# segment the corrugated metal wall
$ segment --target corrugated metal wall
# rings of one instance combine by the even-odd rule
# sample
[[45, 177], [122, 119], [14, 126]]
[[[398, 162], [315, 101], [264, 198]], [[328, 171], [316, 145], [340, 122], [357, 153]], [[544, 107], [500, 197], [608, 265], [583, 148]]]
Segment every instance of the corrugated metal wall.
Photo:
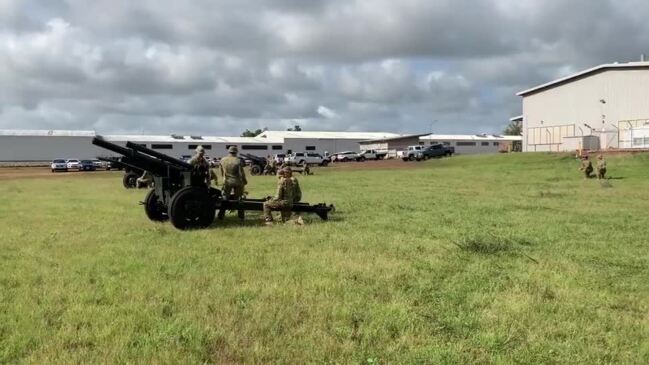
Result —
[[524, 151], [550, 151], [565, 150], [562, 146], [563, 137], [587, 135], [591, 134], [600, 137], [601, 148], [618, 147], [618, 137], [617, 133], [618, 121], [624, 120], [649, 119], [649, 70], [613, 70], [601, 73], [538, 93], [523, 98], [524, 136], [523, 143]]

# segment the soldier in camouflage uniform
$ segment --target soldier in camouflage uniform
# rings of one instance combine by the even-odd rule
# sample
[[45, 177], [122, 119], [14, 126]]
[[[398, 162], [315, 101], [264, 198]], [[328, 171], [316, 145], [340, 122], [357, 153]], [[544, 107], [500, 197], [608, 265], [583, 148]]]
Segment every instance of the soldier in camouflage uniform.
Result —
[[[221, 160], [220, 165], [220, 170], [224, 180], [222, 193], [225, 198], [238, 200], [243, 197], [245, 185], [247, 185], [247, 181], [244, 170], [244, 163], [241, 159], [237, 157], [238, 149], [235, 145], [228, 148], [229, 155]], [[243, 209], [238, 209], [238, 216], [240, 219], [244, 219], [245, 213]], [[219, 219], [222, 219], [224, 215], [224, 211], [222, 209], [219, 213]]]
[[196, 154], [189, 160], [189, 164], [193, 166], [193, 170], [192, 174], [196, 176], [199, 181], [207, 187], [209, 187], [212, 178], [212, 174], [210, 172], [210, 167], [208, 162], [204, 156], [205, 151], [203, 147], [199, 145], [196, 149]]
[[581, 164], [580, 171], [583, 171], [585, 175], [585, 178], [589, 178], [593, 177], [592, 175], [593, 171], [593, 167], [591, 161], [590, 161], [588, 156], [587, 155], [582, 157], [582, 162]]
[[267, 175], [275, 175], [276, 173], [276, 162], [274, 158], [272, 156], [268, 155], [266, 159], [266, 165], [264, 169], [264, 174]]
[[[292, 170], [289, 168], [283, 168], [279, 173], [279, 178], [276, 195], [272, 198], [265, 202], [264, 201], [263, 210], [264, 218], [267, 225], [272, 225], [273, 219], [271, 211], [278, 208], [281, 212], [281, 218], [283, 223], [290, 218], [292, 206], [296, 198], [296, 186], [300, 189], [296, 179], [292, 177]], [[299, 194], [301, 197], [301, 190]]]
[[600, 179], [604, 179], [607, 170], [606, 166], [606, 162], [603, 157], [604, 156], [600, 154], [599, 156], [598, 154], [597, 169], [597, 178]]

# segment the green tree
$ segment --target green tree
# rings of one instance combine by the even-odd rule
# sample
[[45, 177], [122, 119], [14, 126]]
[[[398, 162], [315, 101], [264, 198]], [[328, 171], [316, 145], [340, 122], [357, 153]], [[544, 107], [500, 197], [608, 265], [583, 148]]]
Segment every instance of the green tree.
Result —
[[294, 127], [291, 127], [286, 130], [288, 131], [302, 131], [301, 127], [300, 126], [296, 124]]
[[522, 122], [520, 121], [511, 121], [509, 125], [507, 126], [503, 132], [506, 135], [522, 135]]
[[239, 136], [244, 137], [255, 137], [268, 130], [267, 128], [262, 129], [257, 129], [253, 131], [247, 129]]

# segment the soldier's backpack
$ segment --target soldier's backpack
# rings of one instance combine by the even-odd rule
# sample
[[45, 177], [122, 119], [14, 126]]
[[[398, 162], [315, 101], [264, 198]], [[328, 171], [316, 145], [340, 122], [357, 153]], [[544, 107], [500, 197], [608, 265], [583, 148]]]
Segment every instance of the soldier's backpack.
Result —
[[295, 203], [300, 202], [302, 197], [302, 193], [298, 182], [297, 179], [293, 178], [291, 178], [293, 185], [293, 202]]

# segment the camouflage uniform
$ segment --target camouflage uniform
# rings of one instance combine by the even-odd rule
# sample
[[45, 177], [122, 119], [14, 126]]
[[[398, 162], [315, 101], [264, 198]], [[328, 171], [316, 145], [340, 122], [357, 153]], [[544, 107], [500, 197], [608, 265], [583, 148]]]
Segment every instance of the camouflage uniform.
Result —
[[293, 177], [290, 177], [291, 181], [293, 185], [293, 202], [296, 203], [300, 202], [302, 198], [302, 194], [301, 189], [299, 183], [297, 179]]
[[220, 170], [224, 179], [223, 188], [223, 194], [227, 197], [232, 194], [234, 195], [234, 199], [240, 199], [244, 193], [244, 188], [247, 184], [247, 180], [245, 175], [243, 162], [236, 155], [239, 150], [235, 147], [230, 147], [229, 150], [230, 156], [223, 158], [220, 164]]
[[277, 191], [275, 197], [263, 203], [263, 213], [266, 222], [271, 222], [273, 221], [271, 210], [276, 209], [281, 210], [281, 217], [283, 222], [289, 219], [291, 214], [291, 209], [293, 205], [295, 197], [295, 187], [294, 182], [298, 181], [291, 177], [290, 170], [282, 169], [280, 172], [281, 176], [278, 182]]
[[207, 187], [209, 187], [211, 179], [210, 167], [208, 162], [204, 156], [204, 150], [202, 146], [198, 146], [196, 149], [196, 154], [189, 160], [189, 164], [193, 166], [193, 173], [199, 181]]
[[584, 172], [585, 176], [585, 178], [589, 178], [592, 177], [593, 169], [593, 167], [591, 161], [587, 158], [589, 157], [585, 157], [582, 161], [581, 165], [580, 170]]
[[597, 175], [598, 179], [604, 179], [607, 170], [606, 165], [606, 161], [604, 160], [602, 155], [600, 155], [599, 157], [598, 155], [597, 168]]
[[302, 174], [305, 175], [312, 175], [309, 165], [305, 162], [304, 161]]

